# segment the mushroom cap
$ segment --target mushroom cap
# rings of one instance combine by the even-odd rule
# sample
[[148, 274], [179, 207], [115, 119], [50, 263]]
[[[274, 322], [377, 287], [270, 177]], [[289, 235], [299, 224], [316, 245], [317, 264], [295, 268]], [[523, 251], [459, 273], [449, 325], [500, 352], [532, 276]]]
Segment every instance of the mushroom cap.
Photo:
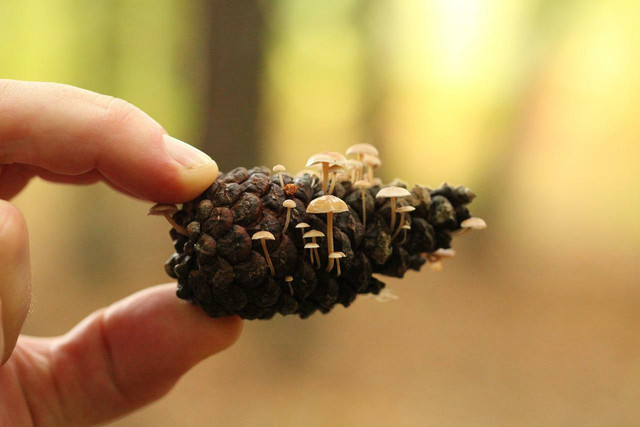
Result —
[[441, 258], [452, 258], [454, 257], [456, 253], [454, 249], [445, 249], [441, 248], [431, 253], [431, 255], [434, 255]]
[[337, 251], [329, 254], [329, 258], [337, 259], [346, 257], [346, 256], [343, 252], [339, 251]]
[[486, 222], [482, 219], [478, 217], [471, 217], [461, 222], [460, 226], [463, 228], [480, 229], [485, 229], [487, 226]]
[[354, 188], [363, 188], [367, 189], [372, 187], [373, 185], [373, 184], [366, 180], [358, 180], [353, 184]]
[[286, 169], [282, 164], [278, 164], [273, 167], [273, 172], [279, 173], [277, 172], [282, 172], [286, 171]]
[[304, 222], [300, 222], [294, 227], [302, 229], [310, 227], [310, 225], [308, 223]]
[[363, 163], [375, 168], [376, 168], [382, 165], [381, 161], [377, 156], [368, 154], [363, 156]]
[[164, 204], [160, 203], [151, 207], [148, 212], [147, 215], [165, 215], [167, 214], [172, 215], [178, 211], [178, 209], [176, 205], [172, 204]]
[[324, 151], [324, 152], [318, 153], [311, 156], [306, 163], [306, 167], [321, 163], [328, 163], [331, 165], [342, 164], [346, 164], [347, 159], [342, 154], [335, 152]]
[[410, 225], [405, 223], [401, 228], [402, 229], [410, 230], [411, 228], [411, 226]]
[[347, 167], [354, 168], [360, 168], [364, 165], [363, 162], [360, 161], [355, 159], [348, 159], [346, 163]]
[[348, 207], [346, 203], [341, 199], [335, 196], [331, 195], [324, 195], [313, 200], [309, 203], [307, 207], [306, 212], [316, 214], [332, 212], [336, 213], [348, 211]]
[[271, 232], [267, 231], [261, 231], [254, 233], [252, 236], [252, 240], [258, 240], [262, 239], [271, 240], [275, 240], [274, 236]]
[[381, 189], [376, 195], [376, 198], [404, 197], [412, 195], [407, 189], [400, 187], [393, 186], [389, 186]]
[[322, 232], [318, 230], [311, 230], [308, 232], [304, 233], [303, 238], [321, 237], [325, 237], [325, 234]]
[[405, 213], [415, 211], [415, 207], [411, 206], [400, 206], [402, 207], [398, 207], [396, 211], [400, 213]]
[[350, 146], [346, 151], [346, 155], [359, 154], [366, 154], [378, 156], [379, 154], [378, 150], [372, 145], [367, 143], [360, 143]]
[[284, 280], [286, 281], [284, 282], [292, 282], [293, 280], [293, 276], [286, 276]]
[[311, 242], [306, 244], [305, 244], [304, 248], [307, 249], [312, 249], [321, 247], [319, 245], [319, 244]]
[[286, 208], [295, 208], [296, 206], [296, 202], [290, 199], [286, 199], [283, 203], [283, 206]]
[[329, 171], [332, 172], [345, 171], [346, 169], [344, 168], [346, 167], [341, 164], [334, 164], [329, 167]]

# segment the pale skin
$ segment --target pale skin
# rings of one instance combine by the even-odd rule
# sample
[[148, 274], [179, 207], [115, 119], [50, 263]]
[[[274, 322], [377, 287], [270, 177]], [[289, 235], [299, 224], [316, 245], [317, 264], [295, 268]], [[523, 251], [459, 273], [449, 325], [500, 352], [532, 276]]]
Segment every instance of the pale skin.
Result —
[[215, 162], [179, 143], [170, 142], [163, 128], [140, 110], [121, 100], [65, 85], [0, 80], [0, 264], [3, 268], [0, 274], [0, 425], [83, 425], [106, 422], [148, 404], [166, 394], [184, 373], [200, 361], [230, 346], [239, 336], [243, 322], [237, 317], [211, 319], [197, 307], [175, 298], [175, 284], [162, 285], [145, 289], [92, 314], [62, 337], [42, 338], [19, 335], [29, 307], [31, 280], [27, 226], [21, 212], [8, 201], [22, 190], [31, 178], [38, 176], [48, 181], [87, 185], [101, 180], [120, 192], [153, 202], [178, 203], [194, 198], [214, 180], [218, 172]]

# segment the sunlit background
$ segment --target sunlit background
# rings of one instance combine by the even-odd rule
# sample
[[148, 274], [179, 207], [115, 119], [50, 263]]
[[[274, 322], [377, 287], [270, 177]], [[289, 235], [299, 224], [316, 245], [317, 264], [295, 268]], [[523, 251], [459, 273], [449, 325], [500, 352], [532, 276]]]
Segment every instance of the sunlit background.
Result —
[[[291, 317], [249, 322], [238, 345], [192, 370], [165, 399], [115, 423], [119, 426], [178, 425], [627, 425], [640, 423], [640, 164], [640, 3], [634, 0], [518, 1], [412, 0], [150, 1], [0, 0], [0, 77], [63, 82], [123, 98], [146, 110], [172, 134], [205, 150], [226, 170], [239, 166], [284, 164], [290, 171], [302, 168], [309, 154], [323, 150], [341, 151], [355, 142], [373, 142], [381, 151], [380, 177], [436, 186], [443, 181], [470, 186], [478, 195], [471, 211], [487, 220], [489, 229], [455, 239], [458, 255], [438, 274], [426, 270], [386, 282], [400, 300], [383, 303], [370, 299], [358, 300], [352, 307], [302, 320]], [[61, 334], [92, 311], [147, 286], [167, 281], [162, 264], [172, 251], [166, 222], [144, 216], [150, 204], [116, 194], [104, 185], [74, 188], [35, 180], [14, 202], [23, 210], [30, 226], [34, 275], [34, 303], [25, 332], [40, 335]]]

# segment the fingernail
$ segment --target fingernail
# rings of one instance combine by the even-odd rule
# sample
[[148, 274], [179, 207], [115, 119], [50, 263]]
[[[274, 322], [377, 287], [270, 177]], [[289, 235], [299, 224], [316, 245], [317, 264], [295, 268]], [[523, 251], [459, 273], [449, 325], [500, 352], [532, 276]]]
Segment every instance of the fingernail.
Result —
[[211, 157], [194, 147], [182, 141], [168, 135], [163, 135], [163, 139], [165, 146], [171, 157], [186, 168], [193, 168], [207, 164], [212, 162]]

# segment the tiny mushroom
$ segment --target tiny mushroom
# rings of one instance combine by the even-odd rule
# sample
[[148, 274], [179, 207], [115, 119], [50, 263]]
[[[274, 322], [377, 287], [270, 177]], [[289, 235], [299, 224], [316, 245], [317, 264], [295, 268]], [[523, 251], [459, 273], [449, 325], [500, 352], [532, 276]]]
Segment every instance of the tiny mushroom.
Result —
[[293, 295], [293, 289], [292, 284], [291, 284], [293, 280], [293, 276], [286, 276], [284, 280], [288, 285], [290, 292], [291, 295]]
[[[311, 238], [312, 239], [312, 243], [317, 244], [316, 238], [320, 238], [325, 237], [324, 233], [318, 230], [310, 230], [303, 235], [303, 239], [307, 238]], [[318, 265], [319, 267], [321, 264], [318, 251], [316, 246], [316, 248], [313, 248]]]
[[431, 262], [431, 268], [434, 272], [438, 272], [442, 270], [442, 259], [447, 258], [453, 258], [455, 255], [455, 250], [451, 249], [445, 249], [441, 248], [427, 255], [427, 259]]
[[404, 232], [403, 235], [403, 239], [400, 243], [401, 245], [405, 243], [407, 238], [407, 230], [410, 230], [411, 228], [412, 227], [408, 224], [404, 224], [401, 228], [402, 228]]
[[332, 194], [335, 187], [335, 185], [337, 181], [337, 176], [339, 172], [345, 171], [345, 168], [341, 165], [335, 164], [337, 165], [334, 165], [329, 167], [329, 171], [331, 182], [330, 186], [328, 190], [328, 194]]
[[368, 167], [368, 174], [367, 179], [369, 182], [373, 182], [374, 178], [374, 169], [375, 169], [382, 165], [380, 160], [377, 156], [371, 155], [365, 155], [363, 159], [363, 163]]
[[[316, 214], [327, 213], [327, 228], [328, 250], [329, 253], [334, 252], [333, 231], [333, 213], [347, 212], [348, 208], [347, 204], [339, 198], [331, 195], [325, 195], [312, 200], [308, 205], [306, 211], [308, 213]], [[329, 259], [329, 264], [327, 267], [327, 271], [331, 270], [333, 266], [333, 259]]]
[[397, 236], [402, 228], [405, 224], [405, 214], [409, 212], [415, 211], [415, 207], [411, 206], [402, 206], [397, 208], [396, 212], [400, 212], [400, 218], [399, 225], [397, 229], [393, 235], [392, 238], [393, 240]]
[[306, 249], [310, 249], [310, 262], [312, 266], [314, 263], [314, 254], [315, 252], [317, 263], [318, 261], [318, 267], [320, 266], [320, 262], [318, 252], [317, 254], [317, 250], [320, 246], [316, 243], [311, 242], [306, 244], [305, 244], [304, 248]]
[[396, 199], [399, 197], [406, 197], [412, 195], [409, 191], [401, 187], [390, 186], [381, 189], [377, 194], [375, 198], [390, 198], [391, 200], [390, 230], [393, 231], [395, 226], [396, 218]]
[[354, 183], [354, 188], [358, 188], [361, 190], [362, 208], [362, 221], [364, 229], [366, 230], [366, 199], [365, 190], [372, 187], [371, 183], [365, 180], [359, 180]]
[[476, 230], [485, 229], [487, 226], [486, 222], [482, 218], [476, 217], [470, 217], [460, 223], [461, 230], [451, 234], [460, 235], [464, 234], [467, 232], [475, 229]]
[[273, 172], [278, 174], [279, 176], [279, 180], [282, 188], [284, 188], [284, 183], [282, 174], [286, 169], [283, 165], [279, 164], [278, 164], [273, 167]]
[[269, 255], [266, 245], [266, 240], [275, 240], [274, 236], [271, 232], [267, 231], [260, 231], [253, 234], [252, 240], [260, 240], [266, 260], [269, 266], [272, 277], [275, 275], [274, 267]]
[[297, 224], [295, 228], [300, 229], [303, 237], [304, 239], [304, 229], [310, 227], [308, 223], [304, 222], [301, 222]]
[[[373, 145], [366, 143], [359, 143], [351, 146], [347, 149], [346, 154], [349, 155], [357, 155], [357, 159], [361, 162], [358, 168], [362, 173], [363, 171], [364, 163], [362, 163], [365, 155], [369, 155], [377, 157], [379, 156], [379, 152]], [[363, 177], [363, 173], [356, 175], [353, 180], [362, 179]]]
[[290, 199], [286, 199], [283, 203], [283, 205], [287, 210], [285, 224], [282, 232], [284, 233], [287, 231], [290, 221], [291, 213], [291, 209], [296, 207], [296, 205], [295, 201]]
[[188, 235], [187, 230], [176, 222], [173, 218], [173, 214], [175, 214], [178, 210], [177, 206], [173, 204], [157, 204], [152, 207], [148, 211], [147, 215], [163, 215], [166, 219], [179, 233], [184, 235]]
[[339, 251], [337, 251], [329, 254], [329, 258], [334, 260], [336, 261], [337, 269], [337, 276], [341, 275], [340, 263], [340, 259], [345, 257], [346, 256], [343, 252]]
[[313, 165], [320, 164], [322, 167], [322, 175], [323, 179], [322, 184], [322, 189], [323, 193], [327, 193], [328, 176], [329, 172], [329, 167], [333, 165], [343, 165], [346, 163], [346, 159], [341, 153], [331, 152], [326, 151], [324, 152], [318, 153], [311, 156], [306, 163], [306, 167], [309, 167]]
[[360, 176], [360, 172], [361, 172], [364, 164], [361, 161], [353, 159], [349, 159], [346, 165], [349, 170], [351, 174], [351, 180], [354, 182], [361, 178]]

